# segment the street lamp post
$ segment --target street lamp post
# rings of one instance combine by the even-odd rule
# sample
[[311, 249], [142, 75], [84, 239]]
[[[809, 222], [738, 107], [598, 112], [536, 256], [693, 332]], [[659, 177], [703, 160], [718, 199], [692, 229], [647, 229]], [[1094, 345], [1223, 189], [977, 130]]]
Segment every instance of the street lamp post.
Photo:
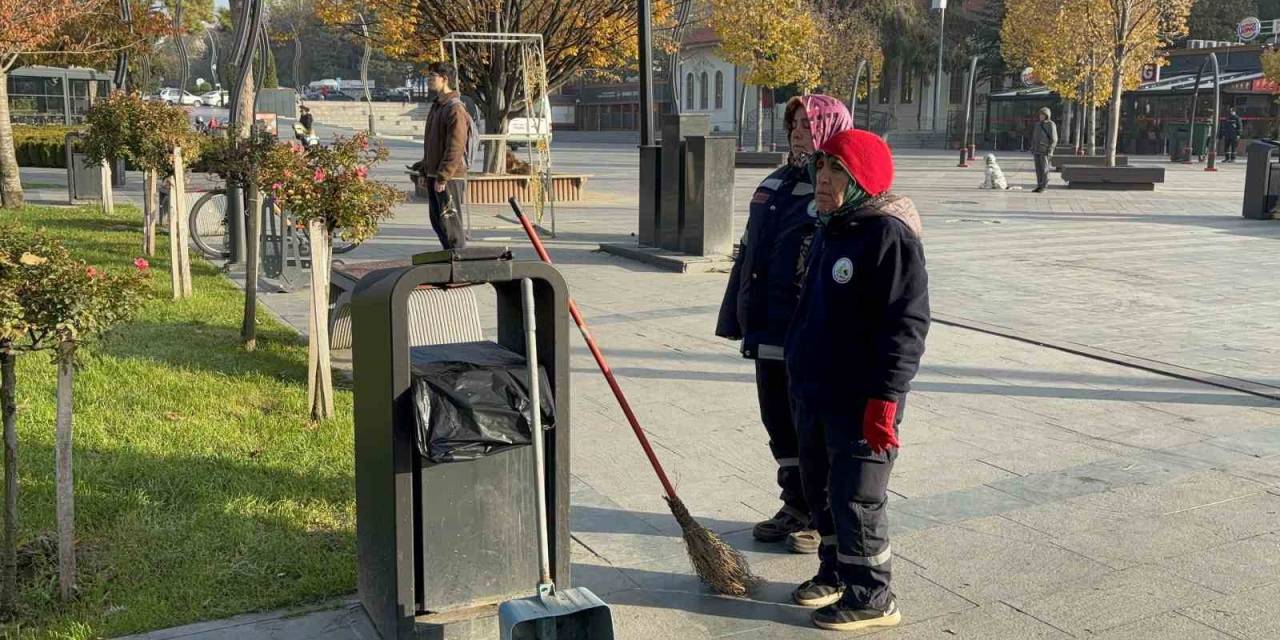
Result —
[[934, 86], [932, 130], [938, 131], [938, 118], [941, 107], [941, 86], [943, 71], [945, 19], [947, 0], [932, 0], [932, 8], [939, 11], [939, 23], [938, 58]]

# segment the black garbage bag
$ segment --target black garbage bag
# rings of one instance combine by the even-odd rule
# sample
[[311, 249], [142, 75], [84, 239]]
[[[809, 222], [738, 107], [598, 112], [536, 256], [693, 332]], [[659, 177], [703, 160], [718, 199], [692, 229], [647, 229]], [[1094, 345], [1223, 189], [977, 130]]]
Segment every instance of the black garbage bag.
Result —
[[[417, 443], [420, 454], [432, 462], [451, 462], [476, 459], [511, 447], [531, 444], [531, 419], [527, 364], [524, 356], [492, 342], [472, 342], [456, 344], [416, 347], [411, 350], [411, 368]], [[550, 383], [544, 367], [539, 367], [543, 429], [550, 429], [554, 426], [555, 415]]]

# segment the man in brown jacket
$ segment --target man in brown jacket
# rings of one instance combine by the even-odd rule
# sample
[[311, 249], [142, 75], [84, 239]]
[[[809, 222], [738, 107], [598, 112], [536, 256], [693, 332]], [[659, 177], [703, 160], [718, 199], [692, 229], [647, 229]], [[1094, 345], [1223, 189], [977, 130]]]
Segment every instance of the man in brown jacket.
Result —
[[440, 62], [431, 65], [428, 72], [428, 88], [437, 95], [426, 120], [425, 135], [425, 154], [421, 169], [422, 179], [426, 180], [431, 224], [444, 249], [458, 249], [464, 247], [466, 242], [460, 211], [468, 169], [466, 161], [467, 138], [470, 130], [469, 116], [456, 88], [456, 69], [448, 63]]

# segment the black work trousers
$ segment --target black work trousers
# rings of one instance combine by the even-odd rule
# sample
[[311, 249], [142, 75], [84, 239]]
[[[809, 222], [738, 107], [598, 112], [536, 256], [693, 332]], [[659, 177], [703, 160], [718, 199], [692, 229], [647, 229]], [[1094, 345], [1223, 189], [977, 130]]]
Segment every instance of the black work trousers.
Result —
[[803, 521], [810, 521], [810, 515], [802, 485], [796, 427], [793, 421], [785, 362], [778, 360], [756, 359], [756, 382], [762, 421], [769, 438], [769, 446], [774, 458], [778, 462], [777, 483], [781, 490], [780, 499], [796, 518]]
[[446, 189], [441, 192], [436, 191], [437, 178], [427, 178], [430, 223], [442, 246], [446, 250], [463, 248], [466, 244], [466, 237], [462, 219], [462, 210], [465, 182], [460, 180], [451, 180], [446, 182]]
[[822, 539], [819, 551], [820, 566], [819, 575], [828, 581], [836, 579], [845, 587], [844, 600], [865, 608], [885, 609], [892, 598], [890, 589], [892, 556], [888, 536], [887, 487], [897, 449], [873, 454], [862, 436], [862, 402], [837, 418], [808, 411], [796, 401], [795, 415], [799, 444], [802, 479], [806, 497], [813, 513], [814, 525]]

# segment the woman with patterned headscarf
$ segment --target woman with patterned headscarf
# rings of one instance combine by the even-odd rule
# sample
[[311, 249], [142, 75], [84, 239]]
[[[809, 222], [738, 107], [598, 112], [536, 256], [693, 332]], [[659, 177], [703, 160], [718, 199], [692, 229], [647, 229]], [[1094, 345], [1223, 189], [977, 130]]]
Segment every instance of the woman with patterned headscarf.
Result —
[[742, 356], [755, 360], [757, 389], [763, 423], [769, 437], [769, 446], [778, 465], [777, 479], [783, 504], [775, 516], [754, 526], [753, 537], [763, 542], [786, 542], [791, 551], [816, 554], [821, 541], [811, 525], [811, 515], [801, 485], [796, 429], [793, 423], [782, 346], [799, 297], [804, 248], [811, 242], [815, 226], [814, 185], [808, 162], [815, 150], [838, 133], [854, 128], [849, 112], [839, 100], [822, 94], [793, 97], [787, 104], [784, 119], [790, 142], [789, 162], [769, 175], [755, 191], [749, 206], [749, 218], [720, 311], [716, 335], [742, 342]]

